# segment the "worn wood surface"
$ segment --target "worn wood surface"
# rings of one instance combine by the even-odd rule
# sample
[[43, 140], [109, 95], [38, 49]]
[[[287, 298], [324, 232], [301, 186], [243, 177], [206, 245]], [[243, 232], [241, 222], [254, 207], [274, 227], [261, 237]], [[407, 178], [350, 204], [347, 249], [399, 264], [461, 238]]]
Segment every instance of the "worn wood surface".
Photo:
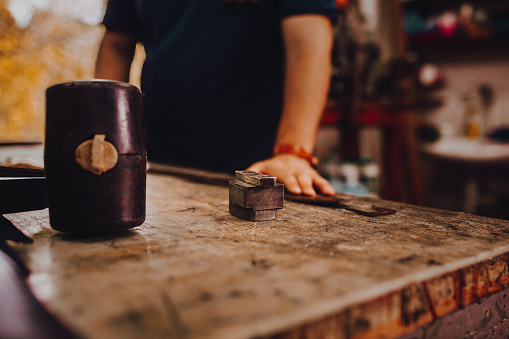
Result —
[[505, 288], [509, 283], [509, 222], [458, 213], [418, 207], [373, 199], [351, 198], [356, 205], [375, 205], [397, 209], [397, 214], [375, 218], [358, 215], [348, 210], [308, 205], [287, 201], [275, 220], [255, 223], [239, 219], [229, 214], [228, 188], [190, 181], [162, 174], [150, 174], [148, 178], [147, 219], [143, 225], [121, 234], [103, 237], [71, 237], [50, 229], [47, 210], [5, 215], [35, 241], [31, 245], [13, 245], [32, 272], [29, 279], [30, 286], [45, 305], [73, 329], [88, 338], [241, 338], [264, 337], [300, 338], [352, 338], [393, 337], [407, 333], [440, 317]]

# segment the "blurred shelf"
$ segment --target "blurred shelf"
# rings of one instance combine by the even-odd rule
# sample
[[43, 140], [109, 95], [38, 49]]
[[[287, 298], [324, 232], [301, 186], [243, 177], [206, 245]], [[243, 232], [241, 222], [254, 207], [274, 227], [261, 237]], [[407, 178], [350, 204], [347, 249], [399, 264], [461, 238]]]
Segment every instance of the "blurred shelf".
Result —
[[[405, 114], [412, 110], [415, 107], [413, 99], [405, 98], [398, 100], [386, 98], [375, 101], [364, 102], [359, 105], [359, 109], [356, 115], [356, 121], [358, 125], [376, 125], [385, 126], [394, 124], [399, 118], [398, 118], [401, 114]], [[349, 110], [346, 101], [329, 100], [328, 104], [323, 115], [321, 124], [322, 126], [331, 125], [337, 125], [347, 118]]]
[[411, 1], [402, 1], [408, 49], [425, 56], [464, 56], [468, 54], [497, 54], [509, 52], [509, 0], [472, 0], [467, 2], [462, 0], [415, 0]]
[[480, 5], [487, 6], [491, 8], [505, 8], [509, 7], [507, 0], [452, 0], [400, 0], [400, 2], [403, 6], [414, 5], [425, 5], [433, 9], [438, 10], [448, 9], [456, 7], [465, 3], [468, 3], [474, 5]]

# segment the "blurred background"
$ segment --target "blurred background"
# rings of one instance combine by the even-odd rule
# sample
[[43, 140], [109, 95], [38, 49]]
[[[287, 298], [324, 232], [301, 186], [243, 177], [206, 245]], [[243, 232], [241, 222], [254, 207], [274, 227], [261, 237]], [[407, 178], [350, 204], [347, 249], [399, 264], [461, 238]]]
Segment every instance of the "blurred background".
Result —
[[98, 45], [102, 35], [102, 30], [99, 25], [102, 18], [105, 2], [101, 0], [0, 0], [0, 142], [39, 142], [43, 140], [44, 100], [44, 90], [52, 83], [66, 80], [92, 77]]
[[[509, 1], [505, 0], [337, 0], [341, 15], [335, 25], [335, 40], [333, 54], [333, 72], [328, 102], [319, 132], [316, 153], [321, 160], [319, 169], [339, 191], [500, 218], [509, 219], [509, 111]], [[0, 0], [0, 144], [41, 143], [44, 138], [44, 90], [53, 83], [68, 80], [92, 78], [95, 58], [103, 32], [100, 24], [107, 0]], [[132, 82], [138, 86], [144, 49], [139, 45], [132, 71]]]

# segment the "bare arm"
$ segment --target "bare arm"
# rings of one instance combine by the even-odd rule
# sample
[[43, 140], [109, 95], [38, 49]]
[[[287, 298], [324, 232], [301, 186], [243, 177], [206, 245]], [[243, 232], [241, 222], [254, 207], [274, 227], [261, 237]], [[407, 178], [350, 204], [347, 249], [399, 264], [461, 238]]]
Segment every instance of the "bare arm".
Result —
[[[330, 57], [332, 45], [332, 27], [328, 18], [320, 15], [307, 14], [289, 17], [283, 20], [282, 26], [286, 55], [286, 70], [283, 113], [277, 136], [276, 145], [291, 144], [301, 147], [308, 153], [313, 152], [321, 116], [326, 102], [330, 79], [331, 65]], [[325, 194], [333, 194], [334, 190], [329, 183], [316, 172], [306, 160], [291, 154], [279, 154], [267, 160], [253, 164], [249, 169], [278, 177], [290, 192], [297, 194], [303, 193], [310, 196], [316, 195], [314, 187]]]
[[96, 67], [95, 74], [96, 78], [123, 81], [128, 83], [131, 64], [134, 55], [136, 44], [136, 39], [128, 33], [115, 31], [108, 31], [107, 29], [100, 46], [96, 63]]

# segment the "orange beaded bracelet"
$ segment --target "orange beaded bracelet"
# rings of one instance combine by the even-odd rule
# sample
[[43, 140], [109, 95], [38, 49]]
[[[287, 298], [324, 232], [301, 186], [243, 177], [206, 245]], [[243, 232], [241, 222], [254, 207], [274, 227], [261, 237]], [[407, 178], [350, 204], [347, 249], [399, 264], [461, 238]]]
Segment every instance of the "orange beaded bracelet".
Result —
[[304, 159], [308, 161], [311, 165], [315, 167], [318, 166], [319, 161], [317, 157], [305, 151], [303, 147], [297, 147], [296, 145], [290, 144], [281, 144], [283, 145], [279, 145], [275, 146], [273, 154], [275, 155], [280, 154], [292, 154]]

